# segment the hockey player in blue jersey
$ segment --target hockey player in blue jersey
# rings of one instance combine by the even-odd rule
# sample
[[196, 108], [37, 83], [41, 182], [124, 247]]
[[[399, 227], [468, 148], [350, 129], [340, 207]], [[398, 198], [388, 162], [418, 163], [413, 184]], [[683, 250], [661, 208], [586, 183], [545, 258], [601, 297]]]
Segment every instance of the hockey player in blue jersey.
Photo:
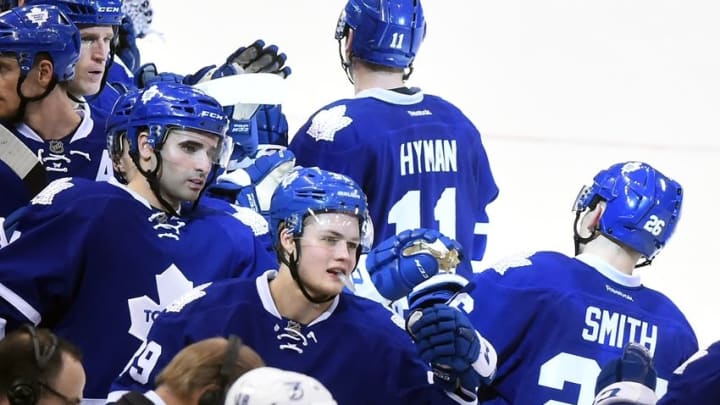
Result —
[[[316, 378], [327, 387], [339, 404], [431, 404], [454, 403], [452, 397], [465, 404], [456, 393], [447, 393], [438, 386], [428, 383], [428, 367], [418, 356], [410, 338], [392, 319], [392, 313], [377, 303], [342, 291], [363, 249], [370, 241], [366, 198], [359, 186], [348, 177], [314, 168], [296, 168], [288, 174], [273, 195], [270, 214], [280, 266], [278, 271], [267, 272], [254, 281], [230, 280], [197, 288], [172, 304], [156, 320], [144, 342], [113, 385], [110, 400], [128, 390], [145, 390], [152, 386], [156, 373], [186, 344], [212, 336], [235, 334], [257, 351], [269, 366], [306, 373]], [[478, 357], [479, 343], [473, 332], [465, 345], [459, 345], [454, 357]]]
[[[696, 353], [681, 366], [676, 369], [670, 379], [667, 392], [658, 400], [654, 390], [657, 380], [654, 362], [648, 351], [643, 348], [638, 349], [639, 353], [632, 357], [628, 357], [628, 347], [622, 357], [615, 359], [604, 366], [597, 380], [596, 387], [597, 394], [593, 405], [682, 405], [686, 404], [699, 405], [714, 405], [720, 403], [720, 342], [715, 342], [706, 349]], [[656, 353], [655, 357], [663, 357], [665, 353]]]
[[[90, 52], [94, 64], [107, 47], [102, 44], [108, 35], [90, 40], [84, 37], [62, 11], [70, 7], [39, 4], [31, 4], [5, 12], [0, 18], [3, 22], [2, 30], [12, 35], [3, 35], [0, 41], [0, 49], [10, 71], [18, 73], [6, 76], [8, 86], [2, 89], [3, 98], [12, 102], [0, 115], [6, 122], [6, 126], [32, 151], [43, 164], [49, 181], [68, 176], [81, 177], [97, 180], [108, 180], [113, 178], [112, 163], [106, 149], [105, 124], [107, 116], [91, 114], [89, 107], [78, 108], [69, 95], [81, 82], [80, 88], [86, 91], [90, 66], [79, 70], [81, 75], [75, 75], [76, 65], [81, 55], [86, 55], [80, 59], [86, 63]], [[4, 203], [0, 216], [6, 216], [15, 209], [28, 203], [32, 195], [25, 195], [20, 199], [13, 195], [17, 203], [10, 205]], [[17, 181], [3, 172], [0, 182], [6, 185]], [[81, 14], [78, 10], [91, 10], [86, 8], [75, 8], [75, 15]], [[112, 38], [111, 27], [104, 27]], [[102, 18], [88, 13], [87, 18]], [[12, 188], [2, 187], [10, 192]], [[19, 57], [13, 55], [28, 55]]]
[[413, 69], [413, 62], [425, 35], [426, 25], [420, 0], [349, 0], [339, 19], [335, 36], [339, 44], [342, 64], [354, 85], [355, 97], [336, 101], [318, 110], [296, 133], [289, 146], [299, 165], [319, 167], [348, 175], [359, 183], [368, 196], [371, 216], [375, 227], [375, 244], [407, 229], [428, 228], [439, 230], [462, 245], [470, 260], [463, 262], [457, 272], [468, 276], [471, 272], [471, 262], [482, 260], [485, 251], [488, 218], [485, 207], [496, 198], [498, 191], [479, 132], [470, 120], [455, 106], [439, 97], [427, 94], [415, 87], [406, 87], [406, 81]]
[[32, 201], [15, 222], [15, 240], [0, 250], [0, 328], [11, 330], [26, 322], [47, 327], [80, 346], [85, 355], [88, 374], [86, 397], [90, 399], [105, 398], [110, 385], [146, 334], [153, 320], [169, 302], [199, 284], [231, 277], [253, 277], [276, 266], [276, 260], [255, 238], [250, 228], [228, 214], [194, 205], [211, 174], [227, 155], [226, 117], [217, 101], [189, 86], [173, 83], [158, 83], [144, 90], [127, 93], [117, 103], [110, 120], [109, 148], [127, 185], [76, 178], [61, 179], [52, 183]]
[[694, 332], [682, 313], [668, 297], [643, 285], [633, 270], [638, 266], [649, 264], [665, 246], [672, 235], [680, 217], [683, 192], [681, 185], [643, 162], [623, 162], [597, 173], [591, 186], [583, 188], [574, 205], [576, 216], [574, 227], [577, 256], [570, 257], [554, 252], [541, 252], [510, 258], [473, 277], [467, 286], [440, 281], [433, 286], [431, 281], [410, 294], [411, 314], [408, 320], [408, 329], [427, 349], [424, 357], [433, 364], [433, 335], [442, 332], [442, 324], [432, 317], [452, 306], [467, 313], [476, 329], [495, 346], [498, 354], [497, 375], [491, 387], [480, 390], [480, 402], [499, 404], [543, 404], [547, 403], [592, 404], [595, 380], [602, 366], [620, 354], [624, 346], [631, 341], [644, 345], [653, 353], [662, 353], [663, 357], [657, 357], [658, 393], [664, 393], [673, 370], [697, 350], [697, 342]]
[[[33, 133], [38, 143], [46, 142], [45, 146], [39, 149], [30, 147], [31, 151], [36, 152], [47, 168], [60, 170], [68, 168], [68, 160], [58, 152], [64, 151], [65, 145], [60, 139], [73, 131], [81, 122], [81, 118], [74, 110], [67, 96], [67, 84], [74, 76], [74, 66], [79, 57], [80, 37], [78, 30], [57, 8], [50, 6], [34, 6], [13, 9], [0, 15], [0, 64], [4, 72], [1, 79], [0, 93], [0, 120], [25, 143], [25, 137], [19, 134], [15, 124]], [[0, 189], [13, 191], [12, 185], [17, 183], [17, 177], [11, 172], [2, 169], [0, 180]], [[30, 200], [15, 195], [7, 200], [15, 200], [19, 205], [3, 204], [1, 216], [5, 216]], [[87, 162], [78, 155], [77, 160], [78, 170], [87, 168]], [[43, 159], [52, 155], [60, 157], [52, 161]], [[48, 177], [57, 176], [58, 172], [48, 171]]]

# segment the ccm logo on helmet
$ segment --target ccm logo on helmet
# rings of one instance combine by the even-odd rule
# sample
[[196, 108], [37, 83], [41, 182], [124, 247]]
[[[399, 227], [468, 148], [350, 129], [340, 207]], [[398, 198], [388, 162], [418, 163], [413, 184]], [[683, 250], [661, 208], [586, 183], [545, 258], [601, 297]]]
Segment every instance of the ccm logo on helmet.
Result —
[[225, 118], [222, 114], [214, 113], [216, 112], [206, 111], [201, 111], [200, 116], [203, 117], [209, 117], [215, 119], [219, 119], [221, 120]]
[[120, 12], [120, 7], [104, 7], [100, 6], [102, 7], [98, 7], [98, 12], [103, 13], [116, 13]]

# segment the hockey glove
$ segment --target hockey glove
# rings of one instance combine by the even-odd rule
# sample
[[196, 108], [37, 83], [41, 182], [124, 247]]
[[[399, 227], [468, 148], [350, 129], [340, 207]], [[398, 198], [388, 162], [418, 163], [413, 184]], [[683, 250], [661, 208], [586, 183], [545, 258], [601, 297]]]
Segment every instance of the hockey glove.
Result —
[[493, 347], [478, 334], [468, 318], [463, 312], [444, 304], [437, 304], [423, 310], [417, 310], [411, 313], [407, 321], [406, 328], [415, 341], [417, 348], [422, 359], [430, 364], [433, 374], [435, 383], [441, 386], [447, 391], [455, 394], [467, 401], [472, 401], [476, 399], [478, 386], [491, 382], [496, 369], [497, 355]]
[[133, 73], [140, 65], [140, 53], [136, 43], [136, 32], [132, 20], [129, 16], [125, 15], [122, 20], [118, 30], [117, 39], [117, 43], [115, 51], [118, 56], [129, 70]]
[[404, 297], [419, 284], [440, 272], [452, 272], [462, 258], [462, 248], [457, 242], [444, 236], [436, 230], [420, 228], [412, 230], [407, 230], [382, 242], [369, 253], [366, 263], [367, 269], [375, 286], [380, 294], [389, 300], [394, 301]]
[[626, 345], [622, 357], [613, 360], [603, 367], [596, 381], [596, 396], [594, 404], [600, 405], [611, 404], [636, 404], [643, 405], [656, 403], [656, 398], [654, 392], [656, 385], [657, 377], [652, 358], [647, 349], [642, 345], [631, 342]]
[[140, 66], [140, 67], [134, 71], [135, 83], [138, 88], [144, 88], [153, 83], [159, 81], [166, 81], [178, 83], [183, 83], [184, 76], [175, 73], [167, 72], [158, 72], [157, 66], [153, 63], [147, 63]]
[[263, 215], [268, 219], [272, 195], [282, 179], [295, 166], [295, 158], [291, 151], [285, 150], [277, 153], [259, 158], [251, 166], [218, 176], [217, 183], [208, 188], [208, 192], [214, 196], [231, 201], [242, 207], [250, 208]]

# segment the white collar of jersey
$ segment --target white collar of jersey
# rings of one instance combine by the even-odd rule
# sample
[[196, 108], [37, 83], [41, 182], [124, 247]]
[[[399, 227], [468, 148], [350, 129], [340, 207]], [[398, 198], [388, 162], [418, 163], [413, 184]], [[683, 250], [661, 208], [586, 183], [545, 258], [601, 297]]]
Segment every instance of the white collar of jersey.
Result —
[[596, 269], [600, 273], [614, 282], [627, 287], [638, 287], [642, 285], [640, 276], [632, 275], [628, 275], [620, 271], [598, 256], [588, 253], [581, 253], [575, 258]]
[[[70, 140], [70, 143], [88, 137], [91, 133], [94, 126], [94, 122], [91, 117], [90, 105], [84, 102], [82, 110], [78, 109], [76, 111], [82, 118], [81, 123], [75, 131]], [[24, 123], [21, 123], [16, 127], [19, 134], [38, 142], [46, 142], [34, 130]]]
[[[268, 312], [279, 319], [283, 318], [279, 312], [272, 298], [270, 291], [269, 282], [278, 276], [277, 270], [269, 270], [256, 278], [256, 285], [258, 293], [264, 308]], [[328, 309], [309, 324], [306, 326], [311, 326], [327, 319], [332, 315], [339, 302], [339, 295], [334, 298], [332, 303]]]
[[423, 100], [424, 95], [422, 91], [419, 91], [411, 95], [405, 94], [387, 89], [379, 88], [371, 88], [358, 92], [355, 96], [355, 98], [373, 98], [393, 104], [400, 105], [411, 105], [419, 103]]
[[145, 397], [156, 405], [166, 405], [166, 403], [155, 391], [151, 390], [147, 391], [144, 395]]
[[[121, 183], [114, 179], [105, 181], [108, 183], [121, 189], [125, 191], [129, 194], [135, 199], [139, 202], [146, 206], [148, 209], [152, 210], [154, 209], [147, 199], [141, 195], [134, 191], [130, 189], [125, 185]], [[182, 215], [182, 207], [178, 210], [177, 214]]]

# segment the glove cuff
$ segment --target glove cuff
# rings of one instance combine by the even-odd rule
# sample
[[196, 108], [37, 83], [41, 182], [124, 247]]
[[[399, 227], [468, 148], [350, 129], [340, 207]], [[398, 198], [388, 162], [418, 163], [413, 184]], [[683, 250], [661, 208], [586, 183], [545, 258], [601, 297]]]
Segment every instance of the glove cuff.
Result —
[[593, 405], [655, 405], [658, 400], [653, 390], [646, 386], [637, 382], [625, 381], [621, 381], [610, 385], [604, 388], [595, 398]]

